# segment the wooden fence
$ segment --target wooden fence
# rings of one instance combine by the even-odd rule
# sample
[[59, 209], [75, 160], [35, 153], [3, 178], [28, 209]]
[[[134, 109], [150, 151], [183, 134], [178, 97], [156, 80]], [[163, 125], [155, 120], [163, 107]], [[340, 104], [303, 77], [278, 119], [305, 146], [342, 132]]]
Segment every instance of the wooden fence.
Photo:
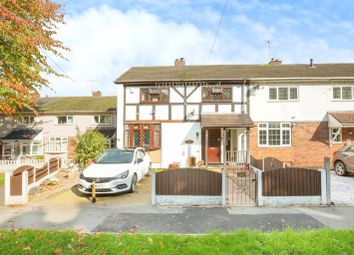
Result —
[[61, 158], [52, 158], [43, 167], [35, 168], [34, 166], [28, 165], [21, 166], [12, 172], [5, 172], [5, 204], [10, 204], [25, 203], [27, 200], [28, 193], [30, 189], [38, 185], [51, 176], [60, 169], [61, 163]]
[[180, 169], [171, 169], [164, 171], [156, 173], [156, 195], [185, 195], [208, 196], [221, 196], [222, 190], [222, 174], [218, 172], [203, 169], [187, 168], [182, 168]]
[[262, 195], [265, 196], [321, 196], [321, 172], [317, 170], [312, 169], [300, 168], [280, 168], [268, 171], [262, 172]]

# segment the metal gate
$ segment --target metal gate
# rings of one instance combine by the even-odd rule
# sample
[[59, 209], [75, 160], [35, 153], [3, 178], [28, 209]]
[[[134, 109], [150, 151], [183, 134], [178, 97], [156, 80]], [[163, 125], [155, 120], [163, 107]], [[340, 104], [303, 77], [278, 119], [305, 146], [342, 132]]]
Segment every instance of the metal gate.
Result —
[[251, 168], [248, 163], [248, 157], [246, 152], [236, 152], [237, 154], [233, 154], [233, 152], [228, 152], [230, 153], [227, 158], [226, 180], [227, 194], [227, 204], [231, 206], [244, 205], [256, 205], [256, 196], [257, 192], [256, 187], [257, 187], [256, 180], [256, 171]]

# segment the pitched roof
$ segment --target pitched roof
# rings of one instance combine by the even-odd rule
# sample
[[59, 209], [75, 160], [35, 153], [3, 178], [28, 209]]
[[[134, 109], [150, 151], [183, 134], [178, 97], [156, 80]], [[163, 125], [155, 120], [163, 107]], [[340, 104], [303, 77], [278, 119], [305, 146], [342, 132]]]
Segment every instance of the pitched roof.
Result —
[[[333, 128], [342, 127], [354, 127], [354, 111], [349, 111], [347, 112], [329, 112], [329, 127]], [[334, 119], [334, 120], [331, 118], [332, 116]]]
[[354, 63], [338, 63], [336, 64], [316, 64], [315, 68], [311, 68], [306, 64], [254, 65], [202, 65], [180, 66], [143, 67], [133, 67], [116, 79], [114, 83], [134, 83], [145, 82], [168, 81], [211, 81], [254, 80], [270, 79], [289, 78], [300, 78], [304, 79], [309, 78], [345, 78], [354, 79]]
[[81, 96], [79, 97], [46, 97], [38, 99], [37, 107], [37, 111], [40, 113], [73, 113], [100, 113], [109, 112], [116, 113], [117, 97], [113, 96], [104, 96], [98, 97], [86, 96]]
[[13, 130], [3, 138], [1, 139], [7, 140], [5, 139], [12, 140], [30, 140], [36, 137], [42, 130], [40, 129], [22, 128], [24, 129], [17, 129]]

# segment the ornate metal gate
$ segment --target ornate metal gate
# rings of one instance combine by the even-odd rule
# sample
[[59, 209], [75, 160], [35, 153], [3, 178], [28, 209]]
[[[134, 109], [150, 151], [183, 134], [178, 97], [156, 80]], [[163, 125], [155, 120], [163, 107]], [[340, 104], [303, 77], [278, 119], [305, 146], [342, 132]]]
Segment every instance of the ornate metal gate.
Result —
[[256, 173], [248, 163], [248, 152], [237, 152], [227, 152], [227, 167], [226, 176], [227, 198], [227, 204], [231, 206], [240, 205], [256, 205], [256, 196], [257, 192], [256, 187], [257, 187], [256, 180]]

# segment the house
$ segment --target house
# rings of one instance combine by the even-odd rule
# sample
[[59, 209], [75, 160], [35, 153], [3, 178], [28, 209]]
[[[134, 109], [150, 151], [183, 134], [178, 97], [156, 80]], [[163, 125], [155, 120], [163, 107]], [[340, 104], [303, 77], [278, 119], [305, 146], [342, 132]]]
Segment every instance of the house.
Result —
[[118, 88], [117, 121], [117, 147], [132, 147], [141, 146], [148, 149], [156, 166], [167, 167], [174, 162], [186, 167], [197, 162], [208, 164], [222, 164], [229, 157], [242, 158], [256, 166], [266, 168], [288, 165], [289, 166], [318, 167], [323, 165], [323, 156], [331, 156], [345, 141], [354, 139], [354, 64], [313, 64], [312, 59], [310, 64], [282, 64], [281, 60], [273, 59], [266, 65], [203, 65], [187, 66], [184, 59], [176, 59], [174, 66], [151, 67], [133, 67], [115, 80]]
[[34, 157], [45, 157], [60, 156], [64, 158], [72, 158], [74, 149], [72, 142], [75, 138], [78, 129], [82, 132], [88, 129], [93, 129], [98, 131], [105, 135], [110, 142], [110, 146], [115, 147], [116, 119], [116, 96], [102, 96], [100, 91], [95, 91], [92, 96], [80, 97], [44, 97], [39, 99], [36, 105], [38, 115], [34, 115], [32, 112], [24, 112], [14, 117], [0, 116], [0, 150], [1, 158]]

